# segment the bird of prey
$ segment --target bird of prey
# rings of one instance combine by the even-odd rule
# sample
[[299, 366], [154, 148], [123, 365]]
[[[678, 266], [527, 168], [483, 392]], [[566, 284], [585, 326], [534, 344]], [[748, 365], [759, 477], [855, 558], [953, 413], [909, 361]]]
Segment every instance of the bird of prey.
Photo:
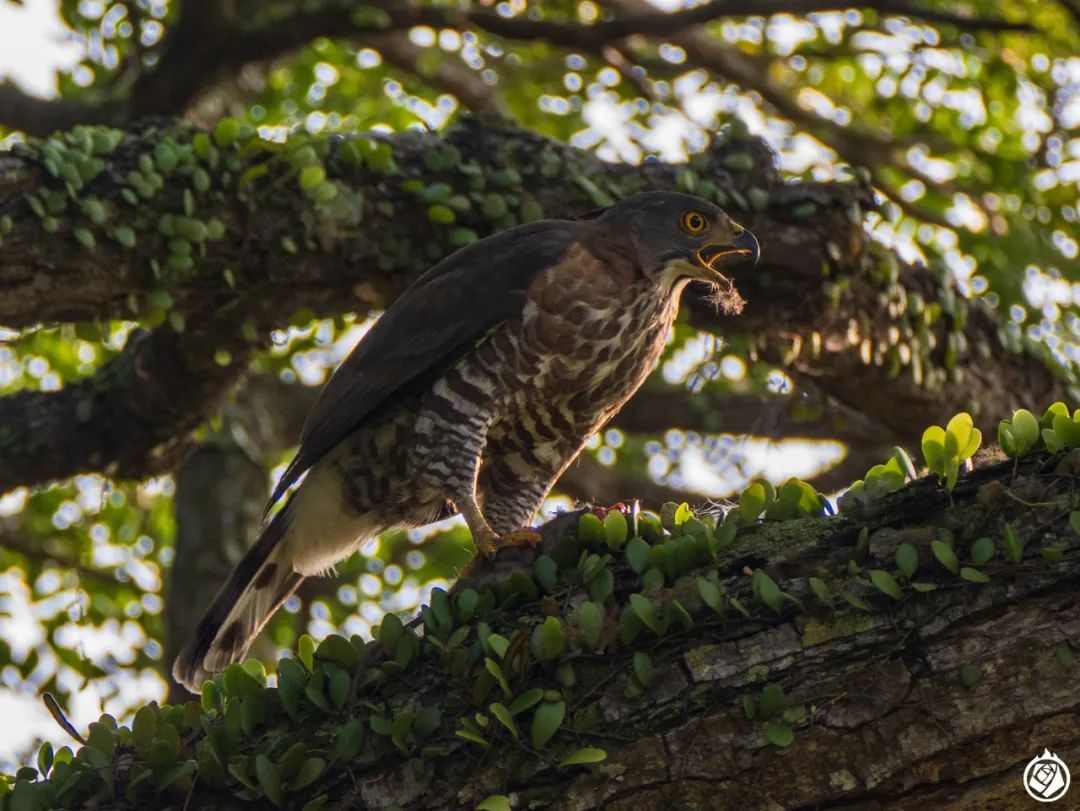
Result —
[[272, 494], [268, 511], [307, 473], [220, 590], [179, 655], [172, 671], [177, 681], [196, 692], [206, 678], [242, 657], [262, 627], [305, 577], [324, 573], [370, 538], [389, 529], [422, 526], [445, 514], [461, 512], [482, 555], [493, 555], [503, 538], [532, 520], [551, 487], [584, 446], [642, 384], [659, 359], [684, 288], [694, 279], [712, 286], [716, 302], [737, 308], [742, 300], [721, 269], [730, 262], [758, 259], [758, 240], [712, 203], [690, 195], [660, 191], [637, 194], [576, 220], [546, 220], [518, 226], [462, 248], [427, 271], [386, 310], [327, 382], [303, 427], [298, 451]]

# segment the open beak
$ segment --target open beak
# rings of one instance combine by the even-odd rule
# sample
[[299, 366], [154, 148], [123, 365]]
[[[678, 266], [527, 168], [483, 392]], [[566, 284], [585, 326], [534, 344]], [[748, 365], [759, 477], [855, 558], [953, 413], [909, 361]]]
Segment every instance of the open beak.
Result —
[[751, 264], [756, 264], [760, 256], [760, 248], [757, 238], [749, 231], [745, 229], [729, 242], [722, 244], [708, 244], [697, 250], [697, 258], [702, 265], [715, 273], [720, 273], [719, 266], [733, 260], [745, 261]]

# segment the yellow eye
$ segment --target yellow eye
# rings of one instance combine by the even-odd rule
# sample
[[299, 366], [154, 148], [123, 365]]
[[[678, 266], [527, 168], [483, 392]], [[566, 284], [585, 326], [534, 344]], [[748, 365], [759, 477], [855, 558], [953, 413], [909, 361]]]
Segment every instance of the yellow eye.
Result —
[[682, 216], [682, 227], [690, 234], [694, 235], [699, 234], [706, 229], [707, 222], [703, 214], [697, 211], [687, 211]]

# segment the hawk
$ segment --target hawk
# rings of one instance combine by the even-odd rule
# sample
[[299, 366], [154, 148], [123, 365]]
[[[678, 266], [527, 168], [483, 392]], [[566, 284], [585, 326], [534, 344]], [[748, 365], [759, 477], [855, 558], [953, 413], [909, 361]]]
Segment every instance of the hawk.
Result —
[[262, 627], [305, 577], [326, 572], [370, 538], [393, 528], [422, 526], [449, 512], [461, 512], [482, 555], [493, 556], [503, 537], [531, 521], [552, 486], [589, 440], [642, 384], [659, 359], [684, 288], [694, 279], [711, 286], [717, 302], [736, 310], [742, 303], [731, 281], [719, 271], [726, 263], [758, 259], [757, 239], [711, 202], [678, 192], [639, 193], [577, 220], [545, 220], [519, 226], [469, 245], [441, 261], [410, 286], [375, 323], [325, 385], [304, 425], [298, 451], [273, 492], [267, 511], [307, 474], [262, 532], [211, 604], [174, 663], [173, 678], [195, 692], [211, 674], [240, 659]]

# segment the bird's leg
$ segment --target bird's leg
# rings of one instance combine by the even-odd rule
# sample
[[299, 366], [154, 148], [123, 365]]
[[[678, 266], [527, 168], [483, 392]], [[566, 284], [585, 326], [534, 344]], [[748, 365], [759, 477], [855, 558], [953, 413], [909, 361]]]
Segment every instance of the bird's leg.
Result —
[[475, 490], [469, 496], [455, 503], [469, 527], [479, 554], [489, 558], [494, 556], [499, 546], [497, 542], [498, 536], [484, 516], [477, 500]]

